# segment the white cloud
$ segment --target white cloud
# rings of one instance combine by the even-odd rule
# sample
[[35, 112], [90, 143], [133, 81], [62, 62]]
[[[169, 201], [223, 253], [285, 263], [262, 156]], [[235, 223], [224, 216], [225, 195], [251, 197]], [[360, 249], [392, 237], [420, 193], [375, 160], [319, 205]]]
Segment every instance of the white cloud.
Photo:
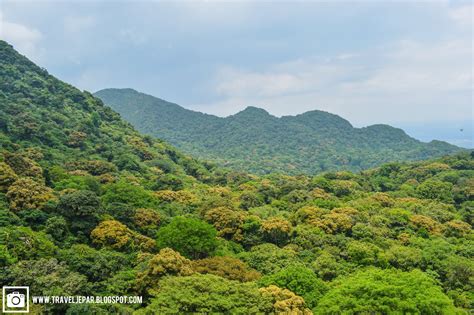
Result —
[[143, 32], [135, 29], [129, 28], [125, 29], [123, 29], [118, 32], [119, 37], [127, 42], [131, 43], [135, 45], [142, 45], [146, 43], [149, 39], [147, 35]]
[[227, 66], [217, 70], [215, 77], [215, 90], [223, 99], [217, 103], [195, 105], [195, 109], [223, 116], [235, 113], [248, 105], [261, 106], [276, 115], [288, 115], [315, 109], [326, 110], [340, 115], [359, 125], [381, 122], [390, 123], [405, 121], [441, 120], [445, 121], [469, 119], [472, 115], [472, 69], [465, 66], [470, 63], [472, 52], [470, 41], [454, 40], [435, 43], [423, 43], [407, 40], [403, 40], [364, 52], [342, 54], [333, 58], [305, 58], [273, 65], [262, 71], [250, 71]]
[[217, 77], [217, 81], [219, 82], [216, 87], [216, 92], [221, 95], [246, 96], [260, 96], [265, 97], [300, 92], [308, 88], [308, 83], [305, 79], [303, 74], [299, 75], [294, 73], [273, 73], [275, 72], [262, 73], [252, 72], [235, 69], [231, 67], [225, 67], [218, 70]]
[[38, 57], [39, 50], [37, 46], [38, 42], [43, 38], [42, 33], [35, 29], [22, 24], [10, 22], [11, 21], [6, 20], [1, 11], [0, 13], [0, 38], [6, 41], [14, 46], [20, 53], [28, 55], [30, 58], [35, 59]]
[[354, 82], [346, 86], [354, 89], [371, 90], [381, 90], [387, 92], [410, 92], [427, 93], [431, 92], [438, 93], [442, 91], [448, 92], [459, 90], [467, 90], [471, 88], [472, 76], [472, 68], [466, 67], [468, 63], [472, 50], [469, 41], [447, 41], [435, 44], [424, 44], [417, 42], [404, 40], [396, 43], [391, 47], [387, 47], [389, 51], [385, 56], [387, 63], [375, 72], [365, 81]]
[[64, 18], [64, 30], [68, 33], [75, 33], [82, 32], [88, 30], [92, 28], [96, 25], [96, 21], [94, 17], [90, 16], [68, 16]]
[[474, 5], [470, 4], [465, 5], [453, 7], [449, 9], [449, 17], [459, 25], [459, 26], [472, 28], [474, 15], [473, 10], [474, 12]]
[[352, 65], [350, 67], [345, 63], [355, 56], [355, 54], [342, 54], [332, 58], [313, 58], [299, 59], [273, 65], [264, 71], [258, 72], [247, 71], [227, 66], [219, 68], [216, 73], [216, 92], [221, 95], [235, 97], [254, 97], [258, 96], [263, 97], [273, 97], [298, 94], [312, 92], [319, 89], [328, 87], [338, 83], [341, 79], [360, 71], [360, 67]]

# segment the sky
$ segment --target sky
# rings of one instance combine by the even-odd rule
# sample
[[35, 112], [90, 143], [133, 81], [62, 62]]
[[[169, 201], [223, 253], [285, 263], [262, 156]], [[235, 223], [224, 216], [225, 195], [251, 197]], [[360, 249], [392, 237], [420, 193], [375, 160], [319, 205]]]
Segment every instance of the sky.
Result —
[[474, 147], [473, 138], [473, 6], [471, 1], [433, 0], [429, 1], [261, 1], [45, 1], [0, 0], [0, 38], [7, 41], [23, 54], [59, 78], [82, 89], [94, 92], [104, 88], [132, 88], [181, 105], [187, 108], [221, 116], [234, 114], [248, 106], [262, 107], [275, 116], [293, 115], [316, 109], [323, 110], [340, 115], [358, 127], [384, 122], [402, 128], [409, 134], [423, 141], [438, 139], [466, 147]]

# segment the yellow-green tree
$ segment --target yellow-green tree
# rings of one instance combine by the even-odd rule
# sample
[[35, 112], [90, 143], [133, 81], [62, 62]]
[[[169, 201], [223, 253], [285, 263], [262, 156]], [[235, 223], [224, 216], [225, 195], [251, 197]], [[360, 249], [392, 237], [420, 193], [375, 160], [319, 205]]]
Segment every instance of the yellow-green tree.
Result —
[[12, 184], [16, 181], [18, 177], [11, 167], [7, 164], [3, 162], [0, 162], [0, 192], [6, 192], [11, 184]]
[[118, 221], [112, 220], [107, 220], [102, 222], [91, 232], [91, 236], [93, 243], [101, 247], [127, 251], [141, 249], [147, 251], [153, 251], [155, 247], [155, 243], [154, 240], [139, 234], [131, 230], [126, 226]]
[[41, 209], [44, 204], [51, 200], [55, 199], [52, 189], [41, 184], [37, 182], [30, 178], [19, 178], [9, 187], [6, 196], [10, 205], [10, 209], [14, 211], [18, 211], [26, 209]]
[[304, 299], [302, 297], [295, 294], [289, 290], [280, 288], [274, 285], [270, 285], [270, 286], [258, 289], [264, 299], [268, 299], [272, 301], [273, 305], [271, 312], [277, 314], [307, 315], [312, 314], [311, 310], [306, 307]]
[[251, 268], [245, 263], [238, 259], [230, 257], [222, 256], [217, 256], [213, 257], [207, 258], [201, 260], [193, 261], [193, 268], [196, 272], [204, 274], [213, 274], [225, 278], [232, 280], [237, 280], [243, 282], [256, 280], [256, 279], [260, 278], [260, 273], [257, 271]]

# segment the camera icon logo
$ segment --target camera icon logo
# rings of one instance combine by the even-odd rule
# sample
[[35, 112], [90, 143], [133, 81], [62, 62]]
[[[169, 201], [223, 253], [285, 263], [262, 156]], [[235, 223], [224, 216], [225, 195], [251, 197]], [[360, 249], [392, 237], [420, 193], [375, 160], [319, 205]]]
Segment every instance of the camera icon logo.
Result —
[[15, 291], [9, 294], [7, 294], [7, 300], [6, 298], [7, 307], [12, 308], [21, 308], [25, 307], [25, 295]]
[[3, 313], [29, 313], [29, 287], [25, 286], [4, 286], [2, 292], [3, 303], [2, 305], [3, 309]]

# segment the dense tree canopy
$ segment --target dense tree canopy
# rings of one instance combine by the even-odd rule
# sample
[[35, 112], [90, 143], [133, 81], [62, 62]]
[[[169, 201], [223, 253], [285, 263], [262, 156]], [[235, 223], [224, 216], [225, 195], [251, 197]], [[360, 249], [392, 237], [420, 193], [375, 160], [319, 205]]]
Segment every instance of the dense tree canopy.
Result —
[[35, 313], [82, 314], [140, 314], [197, 312], [208, 313], [288, 313], [292, 314], [373, 313], [454, 314], [474, 308], [473, 282], [474, 154], [464, 152], [421, 162], [401, 163], [394, 162], [361, 172], [329, 172], [297, 176], [274, 174], [260, 176], [224, 169], [188, 157], [160, 140], [141, 135], [98, 99], [56, 79], [0, 41], [0, 280], [5, 285], [30, 285], [30, 295], [141, 295], [144, 302], [133, 304], [34, 305]]
[[185, 217], [175, 217], [168, 225], [160, 229], [157, 234], [157, 244], [159, 248], [171, 247], [189, 258], [203, 258], [213, 253], [217, 246], [216, 234], [217, 234], [216, 230], [208, 224], [199, 220]]
[[418, 270], [407, 272], [392, 270], [369, 269], [360, 271], [353, 275], [342, 278], [335, 283], [332, 288], [321, 300], [319, 306], [316, 310], [315, 314], [332, 314], [340, 312], [355, 313], [376, 312], [388, 314], [392, 313], [435, 314], [455, 314], [456, 312], [452, 302], [436, 284], [434, 279]]
[[259, 108], [249, 107], [234, 115], [223, 118], [186, 109], [178, 105], [129, 89], [105, 89], [94, 94], [120, 114], [140, 131], [163, 139], [192, 155], [214, 161], [223, 166], [259, 174], [267, 174], [273, 172], [288, 174], [312, 174], [322, 171], [349, 170], [358, 171], [372, 167], [394, 160], [417, 160], [456, 152], [462, 149], [440, 141], [424, 143], [412, 138], [399, 129], [386, 125], [374, 125], [362, 128], [355, 128], [346, 120], [336, 115], [316, 110], [293, 116], [285, 116], [278, 118]]
[[150, 304], [146, 309], [139, 313], [145, 314], [152, 313], [174, 314], [187, 313], [258, 313], [271, 308], [270, 301], [262, 299], [257, 287], [254, 283], [242, 283], [235, 281], [225, 279], [211, 274], [203, 275], [197, 275], [182, 277], [171, 277], [163, 279]]

